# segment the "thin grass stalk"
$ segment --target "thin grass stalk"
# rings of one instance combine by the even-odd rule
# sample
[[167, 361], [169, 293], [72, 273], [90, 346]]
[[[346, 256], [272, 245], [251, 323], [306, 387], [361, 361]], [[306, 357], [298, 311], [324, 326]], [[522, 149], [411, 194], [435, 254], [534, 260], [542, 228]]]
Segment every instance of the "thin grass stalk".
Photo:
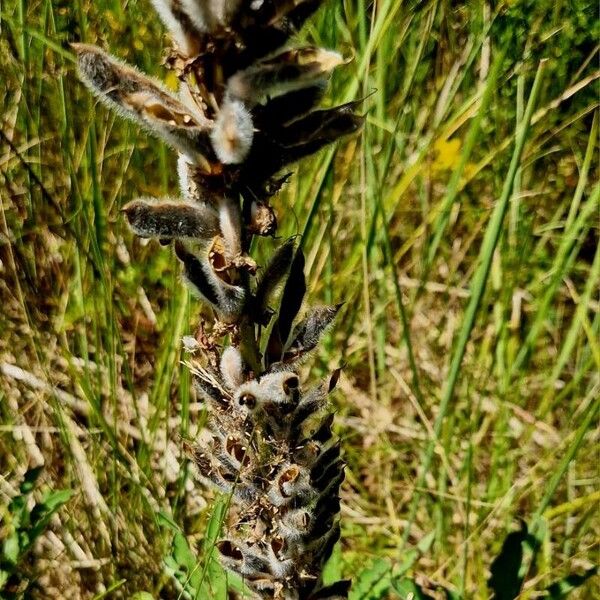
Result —
[[434, 449], [451, 402], [458, 379], [462, 362], [486, 286], [493, 255], [502, 231], [503, 220], [507, 210], [515, 175], [519, 167], [520, 161], [542, 80], [544, 62], [541, 62], [536, 73], [527, 104], [523, 120], [516, 135], [515, 146], [499, 200], [494, 209], [484, 235], [479, 256], [478, 266], [474, 274], [470, 288], [470, 298], [453, 351], [448, 376], [446, 380], [433, 430], [435, 436], [428, 443], [420, 458], [420, 468], [409, 510], [408, 524], [403, 535], [402, 546], [407, 543], [420, 501], [423, 486], [432, 461]]
[[[510, 369], [511, 376], [513, 376], [521, 369], [528, 359], [531, 351], [542, 329], [551, 303], [560, 282], [568, 269], [568, 265], [572, 263], [574, 258], [572, 251], [580, 239], [590, 218], [597, 212], [600, 199], [600, 185], [596, 185], [592, 191], [587, 201], [575, 219], [571, 223], [562, 238], [554, 259], [552, 269], [552, 275], [530, 329]], [[578, 188], [575, 193], [575, 199], [578, 193]]]
[[459, 191], [459, 186], [465, 169], [479, 136], [482, 121], [488, 110], [492, 97], [496, 90], [496, 85], [504, 60], [506, 49], [503, 48], [496, 57], [485, 84], [479, 108], [469, 127], [457, 166], [453, 171], [444, 197], [441, 203], [440, 213], [434, 227], [434, 238], [428, 250], [421, 278], [421, 285], [418, 293], [422, 292], [427, 281], [441, 241], [446, 231], [451, 211]]

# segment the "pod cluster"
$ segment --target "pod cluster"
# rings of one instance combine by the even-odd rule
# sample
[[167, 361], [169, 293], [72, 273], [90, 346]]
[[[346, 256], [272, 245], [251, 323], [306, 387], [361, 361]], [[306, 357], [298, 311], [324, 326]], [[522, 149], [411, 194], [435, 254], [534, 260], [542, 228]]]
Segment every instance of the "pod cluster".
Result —
[[308, 391], [303, 391], [297, 370], [279, 365], [257, 377], [249, 373], [237, 349], [231, 346], [222, 353], [219, 369], [195, 380], [197, 391], [210, 412], [206, 431], [190, 448], [200, 480], [226, 494], [231, 494], [234, 506], [227, 535], [216, 544], [223, 565], [241, 576], [249, 588], [262, 598], [290, 599], [346, 598], [348, 582], [339, 582], [334, 586], [322, 587], [320, 577], [321, 569], [339, 538], [339, 490], [344, 474], [339, 442], [332, 432], [333, 415], [327, 406], [327, 397], [334, 385], [337, 375]]
[[171, 246], [183, 265], [183, 278], [202, 301], [212, 307], [216, 320], [224, 325], [232, 344], [196, 378], [196, 387], [211, 414], [205, 434], [189, 445], [201, 480], [234, 497], [230, 532], [217, 546], [225, 566], [243, 576], [258, 597], [294, 599], [346, 598], [349, 582], [323, 587], [319, 573], [339, 536], [339, 488], [344, 475], [340, 448], [331, 431], [332, 417], [326, 398], [336, 379], [303, 393], [297, 367], [315, 347], [340, 306], [314, 308], [297, 321], [305, 291], [303, 254], [292, 239], [281, 243], [266, 265], [257, 265], [249, 253], [253, 236], [275, 236], [278, 220], [270, 201], [286, 181], [288, 165], [359, 129], [363, 118], [355, 114], [356, 102], [319, 110], [332, 70], [345, 62], [337, 52], [311, 46], [291, 47], [288, 42], [320, 5], [321, 0], [151, 0], [175, 42], [165, 64], [178, 76], [177, 92], [91, 44], [74, 44], [81, 78], [102, 103], [168, 144], [178, 155], [179, 193], [172, 198], [140, 198], [123, 206], [123, 214], [134, 234]]
[[363, 119], [354, 113], [355, 103], [324, 109], [317, 109], [332, 70], [344, 62], [338, 53], [311, 46], [292, 48], [285, 44], [319, 6], [320, 0], [152, 0], [155, 7], [176, 43], [166, 64], [178, 74], [180, 88], [175, 92], [97, 47], [75, 43], [81, 79], [104, 104], [169, 144], [179, 154], [180, 199], [136, 200], [124, 210], [134, 232], [143, 237], [157, 237], [164, 243], [173, 241], [192, 289], [213, 307], [220, 319], [231, 324], [239, 319], [248, 295], [247, 278], [255, 273], [256, 265], [247, 255], [252, 235], [273, 236], [278, 222], [269, 201], [287, 178], [282, 169], [360, 127]]

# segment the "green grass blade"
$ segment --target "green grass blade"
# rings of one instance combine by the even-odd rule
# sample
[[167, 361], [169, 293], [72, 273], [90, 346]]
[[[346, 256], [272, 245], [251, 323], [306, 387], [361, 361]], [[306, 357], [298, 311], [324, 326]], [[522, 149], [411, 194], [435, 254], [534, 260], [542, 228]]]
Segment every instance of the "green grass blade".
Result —
[[514, 178], [520, 163], [520, 159], [526, 140], [530, 122], [541, 85], [544, 63], [539, 65], [532, 87], [523, 119], [516, 137], [515, 146], [500, 198], [490, 218], [481, 247], [478, 263], [470, 289], [470, 298], [453, 351], [448, 376], [446, 380], [433, 430], [435, 438], [429, 440], [420, 460], [420, 470], [409, 510], [408, 521], [409, 525], [403, 534], [402, 547], [410, 536], [410, 526], [414, 520], [421, 496], [420, 488], [422, 488], [433, 457], [433, 452], [453, 396], [468, 341], [473, 328], [483, 294], [485, 290], [493, 254], [501, 234], [503, 221], [511, 194]]

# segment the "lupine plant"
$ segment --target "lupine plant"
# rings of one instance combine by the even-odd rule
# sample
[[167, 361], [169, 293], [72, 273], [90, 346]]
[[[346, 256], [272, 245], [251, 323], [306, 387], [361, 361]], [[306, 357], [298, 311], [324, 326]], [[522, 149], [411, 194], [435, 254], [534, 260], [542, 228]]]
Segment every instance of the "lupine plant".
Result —
[[286, 183], [286, 166], [359, 129], [362, 120], [353, 103], [327, 109], [316, 109], [324, 94], [331, 71], [344, 62], [339, 53], [310, 46], [289, 47], [289, 40], [320, 5], [320, 0], [152, 0], [155, 8], [175, 41], [166, 65], [176, 73], [180, 87], [176, 93], [94, 46], [75, 44], [81, 78], [103, 103], [168, 143], [178, 154], [179, 194], [166, 199], [140, 198], [122, 208], [133, 233], [171, 246], [182, 264], [183, 277], [194, 293], [213, 309], [214, 321], [200, 337], [204, 359], [192, 368], [197, 392], [209, 414], [205, 431], [186, 445], [201, 482], [230, 496], [232, 505], [222, 539], [216, 544], [223, 566], [241, 576], [256, 597], [286, 599], [346, 599], [350, 582], [322, 583], [322, 569], [340, 535], [339, 490], [345, 473], [339, 442], [332, 432], [333, 415], [328, 406], [328, 395], [337, 381], [338, 371], [312, 387], [301, 384], [299, 367], [337, 315], [338, 306], [316, 307], [299, 318], [305, 289], [303, 253], [297, 239], [283, 240], [266, 265], [258, 265], [251, 255], [255, 236], [276, 236], [277, 217], [269, 199]]

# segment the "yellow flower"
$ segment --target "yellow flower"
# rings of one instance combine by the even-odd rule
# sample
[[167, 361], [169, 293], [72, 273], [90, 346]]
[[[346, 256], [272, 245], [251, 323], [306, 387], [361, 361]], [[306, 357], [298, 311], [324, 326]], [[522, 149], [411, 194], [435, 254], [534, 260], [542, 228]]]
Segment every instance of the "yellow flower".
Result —
[[437, 171], [451, 169], [458, 163], [460, 154], [461, 144], [460, 140], [455, 138], [447, 140], [442, 138], [437, 140], [434, 144], [434, 150], [435, 154], [433, 164], [433, 169]]

